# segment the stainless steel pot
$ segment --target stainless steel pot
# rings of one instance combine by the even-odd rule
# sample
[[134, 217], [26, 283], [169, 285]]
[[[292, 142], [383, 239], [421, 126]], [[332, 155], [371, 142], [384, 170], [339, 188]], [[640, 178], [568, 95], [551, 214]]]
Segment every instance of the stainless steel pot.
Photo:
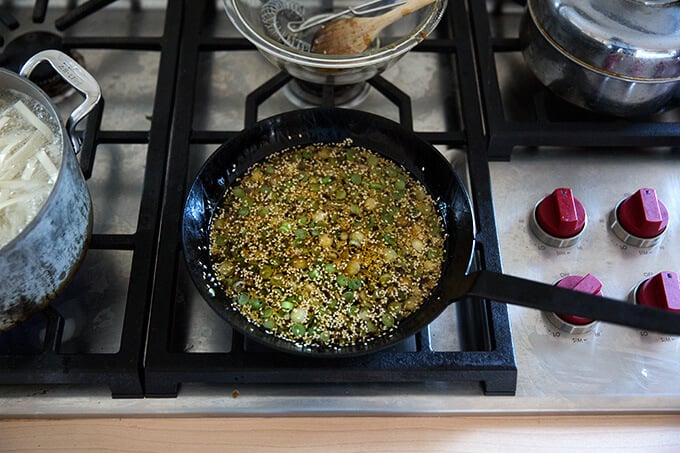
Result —
[[675, 105], [679, 94], [680, 78], [680, 1], [674, 0], [528, 0], [520, 31], [525, 61], [540, 81], [555, 93], [569, 102], [594, 111], [620, 116], [642, 116], [657, 113]]
[[36, 216], [18, 235], [0, 249], [0, 331], [8, 330], [44, 307], [67, 285], [85, 254], [91, 233], [92, 225], [91, 199], [76, 157], [81, 145], [75, 133], [76, 126], [95, 106], [101, 98], [101, 92], [96, 80], [66, 54], [53, 50], [48, 50], [36, 54], [25, 63], [19, 74], [0, 69], [0, 90], [11, 89], [28, 96], [42, 105], [57, 125], [61, 123], [55, 107], [47, 95], [27, 78], [40, 62], [46, 61], [68, 82], [85, 96], [85, 101], [71, 113], [65, 128], [60, 126], [58, 133], [61, 144], [62, 156], [59, 172], [51, 192]]

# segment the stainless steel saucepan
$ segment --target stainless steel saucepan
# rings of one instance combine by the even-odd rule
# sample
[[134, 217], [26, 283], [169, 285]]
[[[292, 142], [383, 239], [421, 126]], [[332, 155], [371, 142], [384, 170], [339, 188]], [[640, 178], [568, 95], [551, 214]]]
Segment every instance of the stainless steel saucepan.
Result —
[[[101, 99], [101, 92], [96, 80], [72, 59], [64, 54], [55, 50], [46, 50], [35, 55], [24, 64], [19, 75], [0, 68], [0, 92], [11, 90], [40, 104], [42, 113], [48, 116], [49, 122], [57, 125], [55, 133], [62, 154], [51, 191], [37, 213], [16, 236], [0, 247], [0, 332], [12, 328], [46, 306], [67, 285], [85, 254], [91, 233], [92, 225], [91, 199], [76, 157], [80, 149], [80, 143], [75, 133], [76, 126], [95, 106]], [[83, 103], [72, 112], [65, 127], [61, 123], [55, 106], [44, 92], [27, 78], [36, 66], [44, 61], [48, 62], [64, 79], [85, 96]], [[0, 133], [12, 133], [3, 131], [0, 127]]]

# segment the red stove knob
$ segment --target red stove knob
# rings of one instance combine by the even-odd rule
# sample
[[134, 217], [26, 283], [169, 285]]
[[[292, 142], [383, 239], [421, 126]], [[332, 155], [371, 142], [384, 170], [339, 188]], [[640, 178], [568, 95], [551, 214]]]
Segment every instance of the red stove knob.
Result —
[[651, 188], [642, 188], [620, 202], [612, 213], [611, 228], [615, 235], [626, 244], [638, 247], [650, 247], [658, 244], [667, 228], [669, 220], [668, 212], [665, 206], [657, 197], [656, 191]]
[[[583, 334], [591, 331], [598, 322], [591, 319], [568, 314], [548, 313], [547, 316], [550, 322], [559, 329], [568, 333], [577, 334]], [[602, 296], [602, 282], [596, 277], [591, 274], [587, 274], [584, 276], [575, 275], [566, 277], [557, 282], [556, 286], [592, 294]]]
[[680, 281], [677, 273], [665, 271], [657, 274], [639, 284], [634, 293], [635, 302], [641, 305], [656, 307], [676, 312], [680, 312]]
[[549, 195], [544, 198], [535, 206], [532, 218], [531, 225], [533, 232], [542, 242], [554, 247], [568, 247], [574, 245], [579, 239], [586, 226], [587, 218], [585, 209], [580, 201], [574, 197], [571, 188], [557, 188]]

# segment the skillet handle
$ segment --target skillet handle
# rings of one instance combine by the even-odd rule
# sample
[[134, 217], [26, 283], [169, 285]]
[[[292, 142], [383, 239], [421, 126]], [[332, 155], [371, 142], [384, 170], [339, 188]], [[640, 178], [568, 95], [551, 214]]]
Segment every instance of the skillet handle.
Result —
[[521, 278], [484, 270], [469, 274], [467, 295], [480, 297], [503, 302], [552, 312], [569, 314], [649, 331], [669, 334], [680, 335], [680, 313], [644, 306], [558, 287]]

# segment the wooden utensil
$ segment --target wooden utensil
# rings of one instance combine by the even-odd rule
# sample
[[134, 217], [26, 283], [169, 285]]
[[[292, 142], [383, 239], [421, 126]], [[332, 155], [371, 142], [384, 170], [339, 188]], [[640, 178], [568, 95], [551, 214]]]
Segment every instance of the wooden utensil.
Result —
[[434, 0], [409, 0], [404, 4], [381, 15], [372, 17], [355, 17], [340, 19], [322, 27], [315, 34], [312, 41], [312, 52], [336, 55], [348, 55], [361, 53], [368, 48], [382, 30], [403, 17], [412, 13], [434, 2]]

